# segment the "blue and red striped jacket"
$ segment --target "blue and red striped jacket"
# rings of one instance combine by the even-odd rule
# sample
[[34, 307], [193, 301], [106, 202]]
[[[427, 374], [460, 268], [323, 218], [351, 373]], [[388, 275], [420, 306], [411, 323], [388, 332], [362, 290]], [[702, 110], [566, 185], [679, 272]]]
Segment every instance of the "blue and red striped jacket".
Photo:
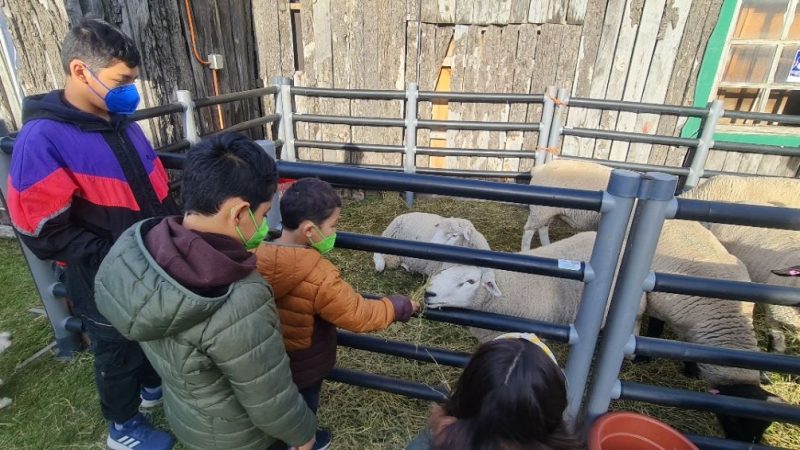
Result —
[[107, 121], [74, 108], [65, 101], [62, 90], [27, 98], [23, 105], [23, 126], [15, 141], [8, 183], [8, 207], [12, 222], [24, 241], [39, 258], [66, 261], [68, 285], [74, 285], [76, 270], [80, 272], [81, 286], [72, 286], [81, 293], [71, 292], [72, 296], [91, 296], [94, 275], [103, 257], [123, 231], [143, 218], [178, 214], [178, 209], [170, 198], [167, 173], [139, 126], [125, 117], [114, 115]]

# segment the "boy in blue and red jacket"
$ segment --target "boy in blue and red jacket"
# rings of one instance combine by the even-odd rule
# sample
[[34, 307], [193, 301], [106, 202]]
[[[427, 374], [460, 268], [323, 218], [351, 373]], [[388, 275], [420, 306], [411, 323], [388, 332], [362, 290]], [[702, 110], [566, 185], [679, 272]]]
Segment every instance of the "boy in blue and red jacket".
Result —
[[161, 399], [161, 381], [138, 345], [122, 337], [98, 311], [94, 298], [94, 279], [100, 263], [114, 242], [129, 226], [144, 218], [177, 214], [179, 210], [170, 198], [166, 171], [138, 125], [128, 119], [140, 101], [134, 82], [138, 75], [140, 56], [132, 40], [110, 24], [99, 20], [85, 20], [69, 32], [62, 45], [62, 64], [67, 76], [65, 89], [27, 98], [23, 105], [23, 125], [14, 147], [8, 185], [8, 206], [12, 221], [24, 242], [40, 258], [66, 262], [66, 284], [76, 313], [82, 320], [95, 356], [95, 378], [103, 414], [110, 423], [107, 444], [113, 450], [172, 449], [174, 439], [163, 431], [153, 428], [139, 412], [139, 406], [155, 406]]

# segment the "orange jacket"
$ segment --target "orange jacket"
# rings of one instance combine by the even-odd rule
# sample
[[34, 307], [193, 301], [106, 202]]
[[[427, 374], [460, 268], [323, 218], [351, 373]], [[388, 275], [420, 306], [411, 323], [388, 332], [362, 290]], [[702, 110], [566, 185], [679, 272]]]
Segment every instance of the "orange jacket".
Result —
[[397, 305], [401, 311], [396, 315], [396, 302], [387, 298], [379, 300], [366, 300], [342, 279], [337, 268], [312, 248], [266, 243], [257, 248], [257, 270], [273, 288], [279, 313], [283, 337], [287, 352], [291, 352], [311, 348], [316, 320], [322, 320], [340, 328], [355, 332], [365, 332], [383, 330], [397, 319], [406, 321], [411, 311], [411, 305]]

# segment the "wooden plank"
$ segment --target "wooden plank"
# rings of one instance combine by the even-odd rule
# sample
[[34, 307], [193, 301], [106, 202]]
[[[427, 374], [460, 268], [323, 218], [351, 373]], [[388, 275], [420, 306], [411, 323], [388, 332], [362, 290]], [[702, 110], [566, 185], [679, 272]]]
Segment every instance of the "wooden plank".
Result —
[[[611, 72], [605, 94], [605, 99], [621, 100], [625, 92], [625, 85], [629, 72], [637, 34], [642, 16], [643, 3], [636, 0], [627, 0], [624, 17], [621, 24], [613, 59]], [[618, 112], [614, 111], [602, 111], [600, 115], [599, 125], [601, 129], [610, 130], [615, 129]], [[595, 143], [594, 157], [600, 159], [609, 159], [611, 148], [611, 141], [600, 140]], [[617, 155], [617, 159], [624, 159], [624, 153], [621, 158]]]
[[[516, 42], [511, 46], [505, 48], [503, 38], [503, 30], [507, 28], [493, 25], [486, 28], [483, 38], [482, 59], [483, 63], [480, 68], [479, 73], [478, 92], [502, 92], [504, 87], [500, 85], [511, 78], [509, 74], [514, 75], [510, 65], [503, 67], [503, 53], [509, 53], [515, 50]], [[475, 113], [475, 120], [486, 121], [502, 121], [502, 114], [500, 109], [503, 105], [477, 103]], [[498, 149], [500, 140], [497, 132], [482, 131], [475, 134], [475, 147], [481, 149]], [[487, 158], [475, 158], [474, 168], [482, 170], [499, 170], [502, 166], [502, 158]]]
[[561, 1], [559, 0], [531, 0], [528, 15], [528, 22], [538, 24], [542, 24], [549, 23], [551, 18], [551, 10], [550, 3]]
[[443, 24], [451, 24], [455, 23], [455, 6], [456, 0], [438, 0], [438, 23]]
[[[405, 90], [404, 74], [405, 70], [404, 50], [405, 34], [405, 25], [403, 19], [403, 5], [399, 2], [386, 3], [378, 0], [374, 11], [382, 8], [378, 23], [379, 31], [377, 42], [378, 56], [378, 89]], [[375, 101], [375, 116], [382, 117], [403, 118], [404, 101]], [[375, 129], [375, 142], [382, 144], [388, 144], [401, 145], [403, 141], [403, 129], [380, 127]], [[379, 156], [382, 165], [401, 166], [403, 160], [400, 154], [383, 154]], [[365, 39], [370, 35], [366, 34]]]
[[[453, 44], [454, 51], [453, 51], [451, 75], [451, 91], [464, 92], [467, 87], [467, 82], [469, 78], [467, 71], [468, 52], [470, 51], [470, 39], [469, 32], [473, 27], [466, 25], [456, 25], [454, 29]], [[456, 102], [449, 102], [448, 106], [449, 110], [448, 115], [448, 120], [463, 120], [464, 110], [467, 104]], [[456, 130], [447, 130], [447, 146], [453, 148], [459, 148], [461, 147], [464, 134]], [[462, 159], [461, 157], [447, 156], [447, 168], [457, 168]]]
[[[592, 80], [599, 47], [607, 2], [603, 0], [591, 0], [587, 6], [588, 10], [582, 29], [582, 33], [579, 46], [578, 59], [575, 65], [575, 78], [572, 91], [572, 96], [581, 97], [589, 97], [592, 84]], [[580, 139], [565, 135], [562, 139], [562, 155], [578, 155], [580, 148]], [[586, 117], [586, 109], [569, 107], [568, 116], [566, 123], [568, 127], [575, 127], [580, 125]]]
[[494, 17], [493, 23], [499, 25], [505, 25], [509, 24], [511, 14], [512, 4], [512, 0], [495, 0], [494, 11], [495, 12]]
[[[420, 20], [418, 18], [419, 14], [419, 6], [420, 8], [419, 2], [427, 0], [405, 0], [406, 8], [406, 21], [410, 22], [412, 21], [416, 22]], [[348, 1], [348, 10], [349, 8], [349, 0]]]
[[[622, 100], [626, 101], [637, 102], [641, 101], [649, 72], [653, 69], [651, 64], [656, 46], [656, 38], [658, 37], [666, 0], [647, 0], [641, 12], [635, 11], [639, 18], [638, 29], [626, 79]], [[616, 131], [632, 132], [636, 122], [636, 113], [626, 112], [619, 112], [616, 118]], [[614, 141], [611, 147], [609, 160], [624, 161], [628, 153], [629, 143], [625, 141]], [[660, 70], [657, 66], [654, 70]]]
[[474, 3], [471, 24], [476, 25], [488, 25], [494, 23], [496, 15], [496, 1], [478, 0]]
[[[555, 85], [558, 67], [561, 40], [565, 25], [553, 24], [545, 24], [540, 27], [541, 32], [537, 42], [535, 59], [531, 79], [530, 93], [537, 94], [545, 92], [547, 87]], [[535, 123], [541, 121], [542, 107], [536, 104], [528, 106], [527, 122]], [[526, 131], [523, 135], [523, 149], [536, 150], [538, 134]]]
[[[587, 34], [583, 42], [587, 42], [591, 37], [599, 40], [596, 58], [591, 58], [587, 54], [586, 65], [581, 64], [578, 68], [579, 72], [587, 72], [592, 69], [591, 77], [587, 77], [586, 82], [579, 80], [578, 89], [586, 89], [582, 86], [589, 85], [588, 92], [582, 90], [580, 95], [592, 98], [606, 98], [606, 91], [612, 71], [612, 66], [619, 32], [625, 9], [625, 3], [621, 1], [610, 2], [605, 11], [603, 23], [599, 33]], [[574, 127], [595, 128], [599, 125], [601, 114], [599, 110], [583, 110], [583, 114], [577, 113], [574, 120], [570, 120], [568, 124]], [[579, 139], [577, 143], [577, 155], [586, 158], [594, 156], [595, 139]]]
[[[514, 84], [515, 66], [517, 62], [517, 53], [520, 25], [508, 25], [501, 28], [502, 33], [501, 40], [501, 44], [502, 51], [501, 56], [498, 60], [498, 67], [495, 76], [495, 92], [509, 93], [514, 91]], [[493, 119], [502, 122], [508, 122], [510, 114], [510, 104], [495, 104], [493, 107]], [[498, 132], [492, 134], [490, 137], [489, 147], [493, 149], [504, 149], [506, 146], [508, 132]], [[506, 165], [506, 158], [490, 158], [487, 162], [487, 167], [493, 170], [502, 170]], [[518, 166], [518, 159], [515, 164]]]
[[[305, 69], [296, 73], [294, 79], [295, 85], [302, 86], [316, 86], [315, 69], [315, 54], [313, 0], [301, 0], [301, 9], [300, 14], [304, 52], [303, 53], [304, 58], [303, 65]], [[320, 140], [318, 124], [299, 122], [296, 127], [297, 138], [305, 140]], [[295, 96], [296, 112], [314, 114], [318, 112], [317, 99], [313, 97]], [[299, 148], [297, 152], [298, 158], [313, 161], [322, 161], [323, 155], [320, 149]]]
[[[439, 9], [438, 0], [418, 0], [421, 1], [421, 21], [427, 23], [439, 23]], [[379, 11], [372, 11], [373, 14], [377, 14]]]
[[[529, 93], [531, 89], [531, 81], [537, 45], [539, 26], [530, 24], [522, 24], [518, 30], [518, 40], [516, 51], [513, 82], [511, 92], [520, 93]], [[528, 104], [512, 104], [509, 113], [509, 122], [524, 122], [527, 116]], [[507, 132], [507, 136], [505, 148], [509, 150], [521, 150], [523, 142], [523, 133], [519, 131]], [[519, 161], [515, 162], [518, 166]], [[514, 164], [514, 161], [508, 164]]]
[[556, 23], [560, 24], [565, 22], [569, 0], [550, 0], [549, 18], [548, 23]]
[[[667, 92], [674, 67], [677, 61], [676, 56], [684, 33], [692, 0], [668, 0], [664, 9], [652, 62], [644, 90], [642, 94], [642, 101], [648, 103], [665, 103]], [[639, 114], [636, 118], [636, 122], [632, 130], [639, 133], [654, 134], [658, 128], [659, 115], [653, 114]], [[649, 159], [649, 153], [653, 146], [649, 144], [635, 143], [629, 146], [627, 161], [637, 163], [646, 163]]]
[[566, 14], [566, 23], [580, 25], [584, 24], [586, 16], [588, 0], [570, 0], [568, 8]]
[[510, 24], [520, 24], [527, 23], [529, 9], [531, 0], [511, 0], [511, 4], [508, 22]]
[[[294, 34], [292, 29], [291, 18], [293, 13], [291, 9], [287, 7], [287, 3], [282, 0], [278, 0], [277, 16], [278, 22], [278, 30], [280, 42], [280, 51], [281, 65], [280, 72], [273, 75], [276, 76], [292, 77], [295, 70], [294, 51]], [[254, 5], [258, 1], [253, 1]]]
[[280, 35], [278, 29], [278, 6], [279, 0], [252, 1], [253, 22], [258, 62], [258, 75], [265, 81], [270, 82], [271, 77], [278, 76], [281, 72], [281, 54]]
[[[332, 86], [336, 88], [345, 89], [349, 88], [352, 72], [358, 69], [353, 67], [350, 51], [350, 23], [351, 17], [346, 8], [334, 8], [330, 9], [331, 44], [332, 50]], [[351, 116], [351, 101], [347, 99], [328, 99], [330, 114], [341, 116]], [[330, 127], [329, 139], [338, 142], [352, 142], [351, 127], [347, 125], [336, 125]], [[349, 162], [351, 158], [350, 152], [339, 150], [329, 150], [325, 160], [339, 163]]]
[[479, 2], [482, 0], [459, 0], [455, 5], [455, 16], [456, 24], [462, 24], [466, 25], [472, 23], [472, 18], [474, 6], [475, 2]]
[[575, 76], [575, 70], [580, 51], [580, 46], [582, 27], [577, 25], [561, 25], [562, 30], [561, 35], [561, 42], [558, 47], [560, 52], [559, 53], [555, 86], [567, 88], [572, 93]]

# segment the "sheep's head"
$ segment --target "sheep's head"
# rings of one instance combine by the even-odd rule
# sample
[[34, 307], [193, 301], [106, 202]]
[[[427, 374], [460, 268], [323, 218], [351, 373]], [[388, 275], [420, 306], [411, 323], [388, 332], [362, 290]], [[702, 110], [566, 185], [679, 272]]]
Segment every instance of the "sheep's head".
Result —
[[[443, 270], [431, 278], [429, 285], [425, 292], [425, 302], [428, 307], [437, 308], [446, 306], [476, 309], [480, 309], [480, 303], [485, 299], [491, 297], [498, 297], [502, 295], [496, 284], [494, 270], [478, 268], [471, 266], [453, 266]], [[485, 295], [487, 291], [489, 295]]]
[[[763, 435], [767, 428], [771, 425], [772, 421], [761, 419], [750, 418], [717, 413], [717, 417], [724, 432], [726, 438], [752, 443], [757, 443], [761, 442]], [[715, 389], [711, 389], [710, 392], [716, 394], [759, 400], [778, 403], [785, 403], [783, 399], [765, 390], [758, 385], [742, 384], [735, 385], [719, 386]]]
[[792, 266], [784, 269], [772, 270], [771, 272], [776, 275], [784, 277], [800, 277], [800, 266]]
[[435, 225], [436, 229], [431, 239], [430, 243], [458, 246], [467, 246], [466, 244], [471, 241], [475, 229], [472, 223], [466, 219], [458, 218], [448, 218], [443, 220]]

